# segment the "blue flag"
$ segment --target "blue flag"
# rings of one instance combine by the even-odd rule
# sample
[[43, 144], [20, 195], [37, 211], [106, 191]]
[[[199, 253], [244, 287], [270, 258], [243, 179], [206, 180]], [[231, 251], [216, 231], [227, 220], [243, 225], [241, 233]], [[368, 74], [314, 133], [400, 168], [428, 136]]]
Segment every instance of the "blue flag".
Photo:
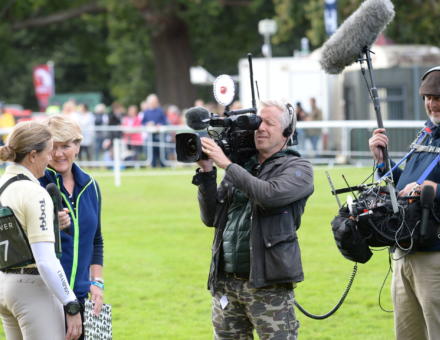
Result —
[[325, 29], [328, 36], [332, 35], [337, 29], [338, 25], [337, 18], [337, 0], [325, 0], [324, 19], [325, 25]]

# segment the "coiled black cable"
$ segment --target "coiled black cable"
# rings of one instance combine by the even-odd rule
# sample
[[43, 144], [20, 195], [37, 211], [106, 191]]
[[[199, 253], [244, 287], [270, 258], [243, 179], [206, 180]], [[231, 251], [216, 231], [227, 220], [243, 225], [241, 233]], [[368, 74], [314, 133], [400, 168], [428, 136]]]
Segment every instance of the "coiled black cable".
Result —
[[295, 306], [305, 315], [310, 318], [318, 320], [322, 320], [327, 318], [332, 315], [340, 308], [344, 301], [350, 290], [357, 272], [357, 263], [355, 263], [355, 264], [348, 283], [343, 294], [342, 295], [339, 301], [328, 313], [321, 315], [317, 315], [310, 313], [303, 308], [296, 300], [294, 302]]

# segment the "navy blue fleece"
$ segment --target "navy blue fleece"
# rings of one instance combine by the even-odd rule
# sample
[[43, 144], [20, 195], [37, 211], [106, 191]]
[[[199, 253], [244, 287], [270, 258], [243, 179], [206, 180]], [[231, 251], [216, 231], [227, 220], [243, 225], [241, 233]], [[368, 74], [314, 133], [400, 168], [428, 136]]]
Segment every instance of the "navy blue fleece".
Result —
[[[103, 240], [101, 232], [101, 223], [100, 219], [101, 211], [101, 196], [97, 183], [89, 183], [94, 180], [74, 163], [71, 169], [75, 180], [75, 185], [71, 201], [75, 202], [75, 204], [69, 203], [71, 209], [76, 213], [79, 209], [79, 237], [78, 266], [73, 290], [78, 299], [84, 299], [88, 294], [90, 287], [89, 271], [92, 264], [103, 265]], [[61, 263], [68, 279], [70, 280], [72, 271], [74, 247], [74, 229], [73, 220], [71, 226], [65, 231], [61, 231], [62, 252]], [[51, 169], [45, 171], [45, 176], [39, 179], [41, 184], [45, 186], [50, 183], [58, 184], [61, 192], [68, 198], [69, 194], [63, 184], [62, 176]], [[77, 207], [76, 204], [78, 196], [86, 185], [87, 187], [81, 195]], [[63, 206], [67, 207], [66, 203], [63, 199]]]

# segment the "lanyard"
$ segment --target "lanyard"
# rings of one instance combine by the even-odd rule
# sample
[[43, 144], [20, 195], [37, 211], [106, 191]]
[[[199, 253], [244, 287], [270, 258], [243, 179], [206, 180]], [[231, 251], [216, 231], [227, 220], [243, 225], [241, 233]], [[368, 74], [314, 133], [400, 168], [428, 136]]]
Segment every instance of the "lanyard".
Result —
[[[411, 156], [416, 150], [417, 149], [413, 148], [400, 160], [385, 174], [379, 179], [379, 182], [381, 182], [391, 175], [393, 171]], [[440, 161], [440, 155], [438, 155], [425, 170], [424, 172], [417, 182], [420, 185], [419, 181], [423, 178], [422, 182], [423, 182], [432, 170], [438, 161]], [[424, 140], [433, 132], [427, 127], [426, 127], [421, 131], [416, 139], [415, 144], [418, 144], [424, 142]], [[429, 172], [427, 172], [428, 170], [429, 168]]]
[[418, 180], [415, 182], [419, 185], [421, 185], [437, 164], [440, 160], [440, 154], [436, 156], [436, 157], [425, 170]]

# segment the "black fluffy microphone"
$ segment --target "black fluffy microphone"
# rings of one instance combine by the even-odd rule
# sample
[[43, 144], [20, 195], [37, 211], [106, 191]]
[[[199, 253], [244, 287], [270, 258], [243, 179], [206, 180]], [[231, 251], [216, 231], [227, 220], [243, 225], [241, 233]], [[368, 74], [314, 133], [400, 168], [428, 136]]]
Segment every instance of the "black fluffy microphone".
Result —
[[395, 13], [393, 3], [389, 0], [366, 0], [361, 5], [353, 14], [349, 16], [331, 37], [326, 42], [322, 48], [320, 63], [325, 72], [332, 74], [338, 74], [347, 66], [358, 60], [366, 47], [369, 48], [393, 18]]
[[423, 243], [424, 239], [425, 241], [428, 234], [428, 230], [429, 216], [430, 211], [432, 208], [435, 196], [434, 188], [433, 187], [429, 185], [425, 185], [422, 190], [420, 198], [420, 202], [422, 209], [422, 213], [420, 233], [421, 239]]
[[185, 115], [186, 119], [186, 124], [191, 128], [194, 130], [202, 130], [208, 127], [209, 126], [210, 114], [208, 110], [202, 107], [198, 106], [199, 107], [195, 107], [188, 109]]

